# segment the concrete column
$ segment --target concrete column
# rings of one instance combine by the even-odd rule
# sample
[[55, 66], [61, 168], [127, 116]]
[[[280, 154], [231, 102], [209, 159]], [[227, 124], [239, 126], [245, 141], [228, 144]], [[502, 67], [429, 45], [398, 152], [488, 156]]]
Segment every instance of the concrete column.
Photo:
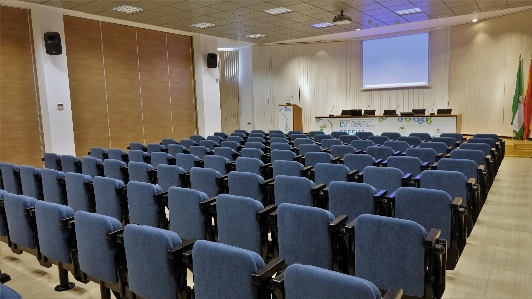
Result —
[[254, 111], [253, 88], [253, 80], [252, 57], [252, 47], [239, 48], [239, 111], [239, 122], [240, 129], [244, 129], [250, 131], [255, 128], [254, 125]]

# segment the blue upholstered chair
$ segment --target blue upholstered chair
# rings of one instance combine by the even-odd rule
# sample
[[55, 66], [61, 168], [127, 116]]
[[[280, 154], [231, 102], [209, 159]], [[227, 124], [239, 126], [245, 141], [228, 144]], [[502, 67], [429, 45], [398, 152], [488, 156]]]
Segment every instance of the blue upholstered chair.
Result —
[[247, 139], [246, 145], [249, 142], [257, 143], [261, 143], [263, 144], [265, 143], [265, 139], [261, 136], [262, 137], [255, 137], [249, 136]]
[[182, 168], [176, 165], [167, 165], [161, 164], [157, 170], [157, 176], [158, 184], [162, 189], [164, 191], [168, 191], [170, 187], [174, 186], [177, 187], [183, 187], [183, 185], [181, 177], [186, 171]]
[[37, 257], [38, 261], [42, 264], [45, 264], [41, 256], [37, 239], [37, 230], [36, 226], [32, 224], [34, 222], [33, 218], [28, 211], [34, 208], [37, 201], [35, 198], [17, 194], [6, 193], [4, 196], [4, 204], [6, 223], [9, 230], [9, 240], [11, 243], [11, 249], [16, 253], [21, 253], [25, 251]]
[[250, 134], [259, 134], [266, 135], [267, 133], [263, 130], [258, 129], [255, 129], [251, 130]]
[[391, 140], [398, 140], [401, 136], [401, 134], [396, 132], [384, 132], [379, 135], [384, 136], [385, 136], [389, 138]]
[[206, 220], [211, 220], [208, 216], [208, 205], [203, 205], [209, 200], [209, 196], [205, 193], [197, 190], [177, 187], [170, 187], [168, 190], [168, 205], [170, 220], [170, 230], [177, 233], [184, 239], [212, 239], [212, 236], [208, 237], [206, 234], [206, 227], [210, 225]]
[[136, 150], [147, 151], [147, 147], [142, 143], [138, 142], [130, 142], [130, 144], [127, 149], [130, 150]]
[[351, 172], [351, 170], [346, 166], [342, 164], [321, 163], [317, 163], [314, 167], [314, 182], [319, 185], [319, 184], [323, 184], [327, 187], [333, 181], [354, 181], [355, 179], [356, 171]]
[[407, 142], [410, 146], [415, 146], [415, 147], [419, 146], [422, 142], [421, 138], [420, 138], [416, 136], [401, 136], [402, 137], [398, 138], [398, 141], [403, 141]]
[[439, 135], [441, 136], [439, 137], [449, 137], [454, 138], [457, 146], [455, 147], [459, 147], [459, 146], [464, 140], [464, 138], [462, 134], [458, 133], [443, 133]]
[[381, 167], [369, 166], [364, 169], [363, 176], [363, 182], [368, 184], [372, 186], [378, 190], [386, 190], [389, 194], [393, 192], [399, 188], [403, 186], [403, 177], [404, 175], [402, 171], [396, 168], [390, 167]]
[[295, 139], [291, 137], [295, 134], [305, 135], [305, 136], [307, 135], [303, 134], [303, 132], [295, 130], [291, 130], [293, 131], [289, 131], [287, 134], [288, 137], [292, 140], [293, 140]]
[[79, 265], [82, 272], [87, 275], [89, 279], [95, 281], [100, 284], [100, 293], [102, 298], [110, 298], [110, 289], [119, 294], [123, 289], [125, 278], [118, 275], [120, 267], [126, 266], [118, 256], [124, 256], [123, 247], [116, 242], [116, 237], [112, 241], [111, 235], [122, 228], [120, 221], [114, 218], [95, 213], [90, 213], [82, 211], [78, 211], [75, 215], [75, 228], [79, 261]]
[[289, 143], [288, 139], [287, 139], [284, 137], [270, 137], [270, 144], [279, 143], [283, 143], [287, 144]]
[[442, 154], [440, 155], [444, 156], [448, 153], [449, 153], [452, 148], [448, 147], [445, 143], [441, 142], [436, 142], [432, 141], [430, 142], [424, 142], [418, 146], [420, 147], [418, 148], [429, 148], [434, 149], [437, 153], [438, 154]]
[[127, 164], [125, 162], [109, 158], [104, 161], [104, 176], [107, 177], [112, 178], [123, 181], [125, 184], [129, 181]]
[[410, 146], [406, 141], [390, 140], [391, 141], [386, 141], [383, 145], [391, 148], [396, 152], [404, 153]]
[[162, 164], [175, 164], [175, 160], [173, 156], [172, 155], [165, 152], [153, 152], [151, 155], [150, 164], [156, 169], [158, 169], [158, 166]]
[[427, 142], [431, 140], [432, 138], [432, 136], [428, 133], [410, 133], [409, 136], [413, 136], [418, 137], [424, 142]]
[[[177, 281], [183, 282], [182, 275], [186, 275], [186, 268], [177, 273], [177, 269], [174, 263], [168, 256], [170, 250], [177, 246], [182, 245], [182, 241], [178, 234], [174, 232], [148, 226], [130, 224], [125, 227], [123, 235], [123, 240], [127, 263], [128, 271], [128, 281], [130, 291], [143, 298], [175, 299], [182, 288], [187, 286], [181, 285]], [[152, 275], [146, 275], [146, 273], [152, 273]]]
[[200, 159], [203, 159], [206, 155], [211, 154], [213, 154], [213, 152], [206, 147], [205, 146], [201, 146], [197, 145], [199, 146], [191, 146], [189, 149], [190, 153], [195, 156], [196, 156]]
[[29, 166], [20, 166], [20, 179], [22, 191], [23, 195], [36, 198], [36, 199], [43, 200], [42, 180], [41, 175], [41, 169]]
[[208, 150], [213, 151], [215, 147], [219, 146], [220, 145], [216, 143], [212, 140], [201, 140], [199, 143], [200, 146], [203, 146], [207, 148]]
[[190, 149], [191, 146], [198, 145], [194, 140], [188, 139], [183, 139], [179, 141], [179, 144], [185, 147], [186, 149]]
[[131, 161], [128, 165], [128, 173], [130, 181], [135, 181], [149, 183], [156, 183], [156, 172], [153, 166], [149, 164], [141, 162], [137, 162]]
[[177, 154], [184, 153], [189, 153], [188, 149], [184, 146], [179, 144], [171, 144], [167, 146], [168, 150], [168, 154], [173, 155], [171, 156], [176, 157]]
[[161, 143], [164, 147], [168, 148], [169, 144], [170, 145], [178, 144], [178, 142], [172, 138], [163, 138]]
[[255, 158], [261, 160], [263, 159], [264, 152], [262, 150], [255, 148], [243, 148], [240, 152], [240, 157]]
[[[242, 145], [244, 141], [242, 137], [238, 136], [230, 136], [226, 138], [225, 141], [231, 142], [235, 142], [238, 145]], [[228, 143], [226, 143], [222, 142], [221, 146], [224, 146], [224, 144], [228, 145]]]
[[354, 135], [343, 135], [338, 138], [338, 139], [344, 143], [344, 144], [349, 145], [351, 144], [353, 140], [360, 140], [360, 138], [358, 136]]
[[380, 159], [385, 161], [390, 157], [394, 155], [394, 151], [392, 148], [385, 146], [370, 146], [366, 148], [366, 154], [370, 155], [376, 159], [374, 160], [378, 160]]
[[264, 163], [259, 159], [255, 158], [244, 157], [240, 157], [235, 160], [235, 170], [239, 172], [247, 172], [256, 174], [262, 176]]
[[203, 163], [204, 163], [203, 167], [213, 169], [217, 171], [222, 175], [226, 175], [230, 170], [231, 166], [231, 164], [230, 160], [222, 156], [216, 155], [208, 155], [204, 157], [204, 159]]
[[317, 205], [317, 197], [319, 193], [325, 187], [324, 185], [318, 186], [312, 181], [306, 178], [293, 176], [278, 175], [275, 179], [274, 186], [274, 190], [275, 204], [278, 206], [284, 203], [288, 203], [307, 206], [313, 206]]
[[216, 132], [212, 135], [217, 136], [218, 136], [224, 139], [225, 139], [229, 136], [225, 133], [223, 132]]
[[218, 195], [221, 191], [222, 188], [221, 173], [213, 169], [209, 168], [205, 168], [193, 167], [190, 172], [190, 177], [191, 189], [193, 189], [206, 193], [209, 198]]
[[311, 145], [316, 143], [311, 139], [309, 138], [298, 138], [293, 141], [294, 145], [294, 147], [299, 148], [304, 144], [309, 144]]
[[108, 151], [102, 148], [98, 147], [92, 147], [91, 146], [90, 151], [88, 154], [92, 157], [102, 160], [102, 161], [108, 158]]
[[342, 141], [338, 140], [340, 139], [335, 139], [331, 138], [329, 139], [323, 139], [321, 142], [321, 147], [325, 149], [330, 149], [332, 146], [337, 145], [343, 145]]
[[176, 165], [182, 168], [186, 171], [190, 171], [191, 168], [197, 166], [199, 162], [199, 158], [197, 156], [190, 154], [178, 154], [175, 156], [176, 160]]
[[293, 148], [289, 145], [291, 144], [285, 143], [281, 143], [277, 142], [275, 143], [271, 143], [270, 146], [270, 151], [273, 152], [275, 150], [293, 150]]
[[375, 146], [375, 144], [373, 141], [369, 140], [354, 140], [351, 142], [351, 146], [352, 146], [356, 149], [354, 150], [360, 151], [365, 153], [367, 148], [371, 146]]
[[191, 135], [189, 138], [189, 139], [194, 141], [197, 144], [201, 143], [199, 142], [206, 139], [203, 136], [199, 135]]
[[457, 142], [455, 138], [453, 137], [449, 137], [439, 136], [441, 137], [436, 137], [432, 138], [431, 142], [442, 142], [446, 144], [448, 146], [446, 147], [451, 147], [451, 149], [453, 149], [457, 147]]
[[42, 181], [43, 199], [44, 201], [67, 205], [67, 197], [65, 183], [65, 173], [56, 170], [44, 168], [41, 172]]
[[376, 161], [376, 159], [370, 155], [366, 154], [346, 154], [344, 157], [344, 165], [348, 167], [351, 170], [357, 170], [361, 172], [363, 172], [366, 167], [369, 166], [375, 166], [381, 163], [383, 161]]
[[386, 166], [396, 168], [400, 170], [404, 173], [410, 173], [414, 177], [420, 174], [423, 170], [428, 169], [428, 163], [423, 163], [420, 159], [416, 157], [406, 156], [393, 156], [388, 158]]
[[263, 289], [252, 283], [252, 274], [254, 274], [264, 266], [264, 262], [260, 256], [256, 252], [223, 244], [200, 240], [195, 243], [192, 251], [192, 255], [194, 271], [194, 290], [196, 298], [245, 298], [254, 299], [265, 298], [266, 294], [261, 293]]
[[[0, 241], [4, 242], [5, 243], [10, 244], [10, 242], [8, 234], [8, 229], [6, 216], [5, 209], [3, 205], [0, 205]], [[5, 195], [9, 193], [4, 190], [0, 189], [0, 202], [3, 202], [4, 200]]]
[[258, 149], [262, 151], [265, 151], [267, 149], [265, 145], [263, 143], [259, 142], [258, 142], [249, 141], [244, 144], [244, 149]]
[[0, 299], [22, 299], [21, 295], [13, 289], [7, 286], [2, 283], [0, 283]]
[[234, 133], [242, 134], [246, 136], [250, 133], [246, 130], [242, 129], [238, 129], [233, 132]]
[[355, 148], [350, 145], [334, 145], [330, 147], [329, 151], [332, 156], [336, 158], [338, 157], [342, 159], [348, 154], [355, 154]]
[[376, 197], [381, 196], [377, 194], [377, 190], [370, 184], [360, 183], [335, 181], [330, 183], [328, 189], [325, 190], [328, 197], [328, 209], [335, 217], [339, 217], [345, 214], [348, 218], [348, 222], [352, 221], [362, 214], [376, 214], [375, 203]]
[[129, 219], [131, 223], [156, 227], [167, 228], [167, 220], [165, 212], [157, 202], [155, 199], [162, 191], [161, 187], [148, 183], [134, 181], [130, 181], [127, 185], [127, 194], [129, 213]]
[[[404, 295], [427, 298], [441, 298], [445, 289], [445, 241], [439, 238], [441, 232], [433, 227], [428, 234], [422, 226], [410, 220], [398, 219], [373, 215], [362, 215], [356, 218], [354, 227], [355, 243], [355, 275], [372, 282], [380, 289], [388, 289], [393, 286], [404, 290]], [[407, 264], [409, 271], [404, 271]]]
[[[466, 159], [458, 159], [449, 158], [445, 159], [442, 159], [438, 164], [437, 170], [457, 171], [463, 173], [468, 180], [468, 198], [474, 198], [475, 202], [479, 204], [476, 208], [475, 212], [478, 215], [482, 206], [485, 202], [487, 197], [487, 190], [483, 190], [482, 176], [483, 174], [482, 167], [479, 168], [475, 161]], [[472, 215], [475, 217], [476, 215]]]
[[447, 241], [447, 269], [453, 270], [465, 245], [467, 232], [465, 226], [464, 215], [465, 209], [461, 207], [461, 199], [453, 199], [446, 191], [420, 188], [406, 188], [404, 187], [397, 190], [395, 196], [395, 217], [413, 221], [421, 225], [427, 230], [436, 227], [441, 230], [441, 238]]
[[70, 155], [62, 155], [60, 156], [61, 170], [63, 172], [70, 172], [81, 173], [82, 171], [82, 164], [80, 159], [74, 156]]
[[263, 178], [263, 177], [254, 173], [233, 171], [228, 174], [228, 182], [229, 194], [241, 196], [249, 197], [261, 202], [266, 205], [268, 201], [266, 190], [266, 183]]
[[326, 134], [322, 131], [310, 131], [308, 134], [308, 135], [310, 138], [314, 138], [317, 135], [321, 135]]
[[73, 236], [69, 228], [65, 225], [61, 225], [62, 221], [75, 215], [74, 210], [66, 206], [54, 203], [50, 203], [43, 201], [37, 201], [35, 204], [35, 219], [39, 240], [39, 249], [46, 262], [50, 262], [57, 265], [59, 270], [59, 277], [60, 283], [55, 288], [56, 291], [65, 291], [74, 288], [74, 283], [69, 282], [68, 275], [70, 269], [78, 279], [82, 279], [78, 269], [78, 264], [77, 255], [71, 254], [72, 250], [76, 249], [71, 240]]
[[485, 197], [487, 197], [487, 193], [491, 187], [493, 181], [494, 175], [494, 166], [489, 159], [481, 150], [475, 150], [461, 149], [462, 148], [451, 151], [450, 157], [454, 159], [465, 159], [474, 161], [477, 165], [478, 169], [478, 178], [480, 182], [482, 191], [484, 189]]
[[214, 141], [216, 144], [220, 145], [222, 141], [226, 140], [225, 139], [224, 137], [218, 136], [209, 136], [205, 139], [210, 140]]
[[307, 152], [304, 156], [305, 167], [313, 167], [318, 163], [331, 163], [335, 159], [331, 154], [323, 152]]
[[293, 141], [295, 141], [295, 140], [300, 138], [303, 139], [309, 139], [311, 138], [307, 135], [302, 133], [297, 133], [290, 135], [290, 139]]
[[166, 152], [167, 150], [165, 146], [161, 144], [157, 143], [149, 143], [147, 146], [147, 151], [148, 155], [150, 155], [155, 152]]
[[270, 152], [271, 162], [273, 162], [279, 160], [294, 161], [296, 157], [295, 153], [290, 150], [274, 150]]
[[277, 160], [279, 161], [272, 162], [273, 174], [273, 178], [275, 178], [279, 175], [296, 176], [302, 176], [301, 170], [302, 171], [304, 167], [304, 165], [298, 162], [294, 161], [289, 161]]
[[60, 155], [59, 155], [55, 153], [45, 153], [44, 156], [43, 160], [45, 165], [45, 168], [53, 169], [56, 170], [61, 171], [61, 162]]
[[279, 134], [284, 135], [284, 132], [281, 130], [270, 130], [269, 132], [270, 136], [273, 134]]
[[20, 172], [20, 166], [8, 163], [0, 163], [0, 170], [2, 174], [2, 178], [4, 190], [10, 193], [15, 194], [22, 194], [22, 190]]
[[333, 137], [331, 135], [327, 134], [318, 134], [314, 136], [313, 137], [315, 142], [320, 143], [324, 140], [329, 139], [333, 139]]
[[332, 131], [330, 135], [334, 138], [339, 139], [340, 136], [347, 136], [350, 134], [346, 132], [336, 131]]
[[96, 209], [96, 213], [115, 218], [124, 224], [129, 223], [129, 215], [127, 203], [127, 197], [125, 191], [126, 190], [124, 182], [113, 178], [97, 176], [93, 178], [94, 194]]
[[384, 136], [370, 136], [366, 139], [372, 141], [377, 145], [383, 145], [386, 141], [390, 141], [390, 139], [388, 137]]
[[367, 137], [373, 136], [375, 135], [371, 132], [357, 132], [354, 134], [360, 138], [360, 139], [365, 140], [369, 138]]
[[103, 176], [104, 174], [104, 170], [103, 161], [100, 159], [93, 157], [85, 156], [81, 158], [82, 164], [82, 174], [91, 176], [92, 177], [99, 176]]
[[[112, 159], [121, 161], [126, 163], [129, 162], [129, 158], [128, 154], [124, 151], [120, 149], [110, 148], [108, 151], [108, 159]], [[102, 160], [105, 161], [105, 160], [106, 159]]]
[[130, 150], [128, 156], [129, 162], [137, 162], [150, 163], [150, 155], [147, 153], [149, 152], [138, 150]]
[[410, 148], [405, 151], [405, 156], [418, 157], [421, 161], [426, 162], [427, 162], [431, 165], [435, 163], [442, 155], [437, 153], [434, 149], [430, 148], [421, 148], [417, 147], [419, 148]]
[[216, 147], [213, 152], [215, 156], [220, 156], [224, 157], [230, 161], [234, 161], [238, 155], [236, 151], [233, 149], [229, 147], [225, 147], [221, 146], [222, 147]]
[[80, 211], [95, 212], [96, 210], [94, 199], [93, 179], [91, 176], [75, 173], [66, 173], [65, 177], [66, 189], [68, 201], [68, 205], [75, 212]]

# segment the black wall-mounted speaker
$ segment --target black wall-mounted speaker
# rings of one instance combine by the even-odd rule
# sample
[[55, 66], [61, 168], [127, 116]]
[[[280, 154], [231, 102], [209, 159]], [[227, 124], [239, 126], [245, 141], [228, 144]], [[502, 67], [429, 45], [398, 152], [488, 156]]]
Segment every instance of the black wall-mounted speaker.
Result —
[[217, 54], [215, 53], [208, 53], [207, 58], [207, 67], [210, 68], [217, 68]]
[[62, 53], [61, 38], [59, 33], [57, 32], [46, 32], [44, 35], [44, 39], [46, 51], [47, 54], [52, 55], [61, 55]]

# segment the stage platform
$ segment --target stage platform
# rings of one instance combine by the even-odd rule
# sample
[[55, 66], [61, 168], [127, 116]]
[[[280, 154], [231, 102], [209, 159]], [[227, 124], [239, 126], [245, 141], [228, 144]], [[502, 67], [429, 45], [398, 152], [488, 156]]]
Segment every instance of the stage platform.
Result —
[[519, 140], [508, 138], [504, 138], [506, 144], [505, 155], [505, 156], [518, 157], [528, 158], [532, 158], [532, 141], [526, 140]]

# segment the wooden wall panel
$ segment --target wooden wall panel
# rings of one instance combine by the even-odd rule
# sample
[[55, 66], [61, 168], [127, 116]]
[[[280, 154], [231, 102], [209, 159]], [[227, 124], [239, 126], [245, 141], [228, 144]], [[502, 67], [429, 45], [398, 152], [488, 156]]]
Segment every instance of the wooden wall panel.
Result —
[[36, 84], [36, 75], [34, 67], [33, 45], [29, 10], [1, 6], [0, 11], [0, 76], [1, 80], [0, 97], [0, 161], [42, 167], [43, 146], [41, 137], [39, 109], [39, 99]]
[[221, 120], [222, 132], [232, 132], [237, 129], [239, 129], [239, 83], [238, 79], [239, 75], [239, 51], [219, 51], [220, 59], [220, 98]]
[[65, 34], [65, 42], [67, 50], [67, 58], [69, 75], [70, 91], [76, 151], [76, 155], [80, 157], [86, 155], [91, 147], [109, 148], [110, 144], [109, 127], [103, 63], [100, 22], [76, 17], [64, 16]]
[[174, 133], [173, 137], [177, 140], [187, 138], [191, 135], [197, 133], [197, 119], [196, 104], [194, 86], [193, 56], [192, 49], [192, 38], [188, 36], [184, 36], [172, 34], [167, 34], [168, 40], [168, 54], [170, 74], [170, 88], [171, 92], [173, 123]]
[[132, 27], [103, 22], [101, 23], [102, 33], [105, 74], [107, 92], [111, 147], [124, 149], [132, 142], [144, 142], [139, 80], [138, 61], [136, 38], [136, 29]]
[[166, 33], [151, 30], [141, 29], [137, 29], [137, 36], [141, 89], [144, 125], [144, 134], [146, 143], [160, 143], [163, 138], [172, 138], [172, 125], [169, 83], [169, 69], [168, 67]]

